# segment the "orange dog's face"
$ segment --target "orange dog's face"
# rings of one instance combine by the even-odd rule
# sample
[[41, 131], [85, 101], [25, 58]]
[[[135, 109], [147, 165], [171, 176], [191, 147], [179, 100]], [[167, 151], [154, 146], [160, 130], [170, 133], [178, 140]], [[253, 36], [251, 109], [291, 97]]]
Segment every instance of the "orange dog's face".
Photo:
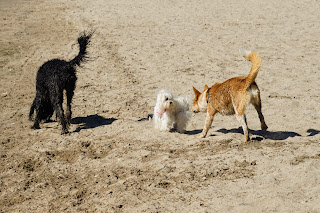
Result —
[[195, 92], [195, 97], [193, 101], [192, 112], [196, 113], [201, 112], [205, 112], [207, 109], [207, 95], [208, 87], [209, 86], [205, 85], [203, 93], [201, 93], [196, 89], [193, 86], [194, 94]]

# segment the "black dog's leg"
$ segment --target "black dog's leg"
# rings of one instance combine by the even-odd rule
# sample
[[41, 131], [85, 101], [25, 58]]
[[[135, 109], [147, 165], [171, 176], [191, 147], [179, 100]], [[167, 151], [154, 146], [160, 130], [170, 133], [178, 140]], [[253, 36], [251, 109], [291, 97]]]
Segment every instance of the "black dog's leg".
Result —
[[[43, 110], [40, 108], [42, 107], [40, 98], [36, 97], [33, 103], [31, 108], [32, 110], [32, 107], [35, 108], [36, 112], [34, 123], [34, 126], [33, 124], [32, 129], [40, 129], [40, 125], [39, 125], [41, 121], [41, 114]], [[31, 112], [31, 110], [29, 111]]]
[[35, 98], [31, 106], [29, 114], [29, 120], [32, 121], [32, 116], [33, 116], [36, 105], [36, 98]]
[[67, 103], [67, 107], [66, 116], [67, 125], [70, 125], [72, 113], [71, 106], [72, 99], [74, 94], [75, 84], [75, 83], [71, 84], [66, 88]]
[[46, 121], [44, 122], [48, 122], [51, 121], [51, 118], [53, 114], [54, 110], [54, 109], [50, 101], [50, 98], [46, 98], [46, 100], [43, 106], [45, 107], [45, 112], [44, 116], [46, 117], [42, 118]]
[[62, 104], [57, 104], [56, 109], [57, 116], [59, 117], [62, 127], [62, 131], [61, 134], [65, 134], [68, 133], [68, 130], [66, 122], [64, 115], [64, 110], [63, 112]]
[[63, 100], [63, 92], [62, 90], [60, 91], [52, 91], [50, 98], [51, 98], [51, 102], [53, 105], [56, 111], [57, 116], [60, 120], [62, 126], [62, 130], [61, 134], [65, 134], [68, 133], [68, 130], [64, 114], [64, 111], [62, 106]]

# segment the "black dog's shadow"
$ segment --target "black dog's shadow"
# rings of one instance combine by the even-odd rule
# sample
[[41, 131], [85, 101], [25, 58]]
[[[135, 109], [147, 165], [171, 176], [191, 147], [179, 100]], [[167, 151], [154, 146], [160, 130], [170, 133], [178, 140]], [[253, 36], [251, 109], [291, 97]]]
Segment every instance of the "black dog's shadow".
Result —
[[320, 130], [310, 129], [306, 131], [309, 133], [308, 137], [313, 136], [314, 136], [320, 133], [320, 131], [318, 131]]
[[112, 118], [105, 118], [96, 114], [95, 115], [91, 115], [84, 117], [78, 117], [71, 119], [71, 124], [77, 124], [79, 125], [74, 132], [79, 132], [83, 129], [90, 129], [95, 128], [100, 126], [109, 125], [118, 119]]
[[[292, 137], [301, 136], [301, 135], [295, 132], [283, 131], [275, 131], [275, 132], [260, 130], [249, 130], [252, 135], [261, 136], [259, 137], [253, 138], [253, 140], [257, 140], [260, 141], [264, 139], [279, 140], [284, 140], [290, 137]], [[230, 133], [239, 133], [243, 134], [243, 132], [242, 127], [240, 127], [236, 129], [230, 129], [228, 130], [224, 128], [217, 130], [217, 132], [220, 132], [225, 134]]]

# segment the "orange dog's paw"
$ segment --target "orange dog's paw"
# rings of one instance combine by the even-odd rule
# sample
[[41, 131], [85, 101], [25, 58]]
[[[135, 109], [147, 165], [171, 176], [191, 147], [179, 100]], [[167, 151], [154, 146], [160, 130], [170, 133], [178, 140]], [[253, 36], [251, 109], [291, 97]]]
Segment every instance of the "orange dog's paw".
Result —
[[205, 138], [206, 136], [206, 134], [202, 133], [201, 133], [199, 137], [200, 138]]

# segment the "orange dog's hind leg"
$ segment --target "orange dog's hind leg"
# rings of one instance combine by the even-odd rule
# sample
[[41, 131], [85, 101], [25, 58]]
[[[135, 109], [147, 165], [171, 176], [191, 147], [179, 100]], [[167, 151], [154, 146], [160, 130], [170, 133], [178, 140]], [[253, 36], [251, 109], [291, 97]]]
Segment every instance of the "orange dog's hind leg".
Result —
[[252, 92], [251, 102], [255, 108], [258, 114], [260, 121], [261, 125], [261, 129], [263, 130], [267, 130], [268, 128], [268, 127], [265, 122], [264, 117], [262, 113], [261, 107], [262, 109], [261, 103], [260, 92], [257, 86], [252, 85], [252, 87], [251, 94]]
[[[246, 105], [247, 105], [247, 101], [245, 100], [248, 100], [249, 96], [248, 95], [246, 99], [234, 100], [233, 101], [234, 108], [236, 115], [237, 120], [239, 121], [242, 127], [244, 133], [245, 141], [246, 142], [250, 141], [249, 140], [249, 130], [247, 124], [245, 113]], [[247, 95], [245, 94], [241, 95], [243, 96]]]
[[246, 142], [250, 141], [249, 140], [249, 130], [248, 128], [245, 114], [244, 114], [240, 116], [238, 115], [236, 116], [242, 127], [244, 133], [245, 141]]

